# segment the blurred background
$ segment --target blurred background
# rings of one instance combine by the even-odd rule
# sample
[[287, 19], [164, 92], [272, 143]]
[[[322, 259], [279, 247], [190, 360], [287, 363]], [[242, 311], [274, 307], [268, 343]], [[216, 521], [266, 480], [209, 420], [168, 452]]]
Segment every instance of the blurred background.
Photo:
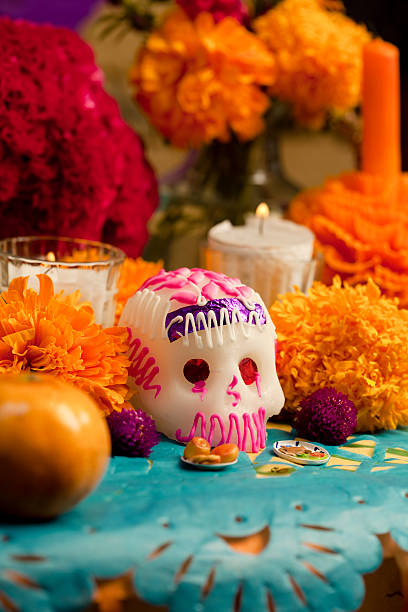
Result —
[[[128, 79], [128, 70], [145, 35], [132, 30], [121, 30], [110, 35], [102, 37], [101, 16], [116, 10], [117, 1], [108, 2], [93, 0], [0, 0], [0, 14], [42, 22], [48, 22], [76, 29], [93, 47], [97, 62], [105, 72], [105, 87], [118, 101], [124, 119], [140, 133], [146, 144], [148, 157], [161, 177], [179, 165], [185, 155], [184, 152], [165, 145], [158, 131], [149, 124], [133, 101]], [[353, 168], [355, 164], [355, 157], [347, 139], [323, 132], [312, 133], [297, 129], [283, 135], [279, 144], [282, 167], [285, 176], [299, 188], [318, 184], [328, 175]], [[403, 169], [408, 169], [408, 140], [406, 136], [408, 128], [408, 39], [406, 35], [408, 28], [408, 9], [406, 0], [345, 0], [344, 4], [348, 15], [358, 22], [366, 24], [371, 32], [397, 45], [400, 50], [401, 64], [402, 116], [402, 149]], [[166, 2], [157, 9], [166, 10]]]

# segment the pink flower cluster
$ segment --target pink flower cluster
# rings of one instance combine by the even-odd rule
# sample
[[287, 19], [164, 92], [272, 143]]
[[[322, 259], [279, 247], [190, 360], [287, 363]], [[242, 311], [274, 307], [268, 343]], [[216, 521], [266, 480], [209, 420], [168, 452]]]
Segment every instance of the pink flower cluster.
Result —
[[116, 103], [102, 88], [102, 73], [96, 67], [91, 49], [72, 31], [62, 28], [0, 18], [0, 237], [34, 234], [55, 234], [107, 241], [121, 247], [131, 256], [139, 255], [147, 239], [146, 223], [158, 203], [157, 183], [153, 172], [146, 160], [140, 139], [122, 120]]
[[229, 16], [235, 18], [240, 23], [244, 23], [248, 17], [248, 8], [242, 0], [176, 0], [179, 5], [187, 14], [193, 20], [199, 13], [204, 11], [209, 12], [213, 15], [215, 22], [217, 22]]

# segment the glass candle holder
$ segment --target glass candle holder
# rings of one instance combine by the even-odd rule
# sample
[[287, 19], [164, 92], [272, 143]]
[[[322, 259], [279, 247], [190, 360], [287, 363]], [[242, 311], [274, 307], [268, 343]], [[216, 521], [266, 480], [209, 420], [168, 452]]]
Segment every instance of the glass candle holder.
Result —
[[223, 221], [210, 229], [207, 243], [201, 250], [201, 264], [204, 268], [238, 278], [246, 285], [256, 290], [269, 308], [279, 295], [293, 290], [294, 286], [305, 292], [320, 275], [322, 267], [322, 258], [313, 256], [315, 236], [308, 228], [274, 215], [269, 215], [269, 209], [266, 203], [261, 203], [258, 207], [255, 215], [247, 215], [244, 225], [234, 226], [228, 221]]
[[30, 276], [29, 287], [38, 288], [37, 274], [46, 274], [53, 280], [55, 291], [63, 291], [67, 295], [79, 289], [81, 293], [81, 301], [90, 302], [94, 310], [96, 322], [106, 327], [114, 323], [117, 291], [120, 269], [126, 255], [119, 249], [107, 244], [88, 240], [45, 236], [7, 238], [0, 241], [0, 273], [1, 291], [7, 290], [10, 281], [19, 276]]
[[295, 285], [302, 291], [306, 292], [315, 280], [320, 278], [323, 265], [323, 259], [320, 254], [310, 260], [291, 257], [281, 257], [276, 253], [270, 253], [259, 250], [231, 249], [225, 250], [216, 248], [206, 243], [202, 245], [200, 253], [200, 263], [203, 268], [217, 272], [226, 274], [227, 276], [239, 278], [243, 284], [247, 285], [259, 293], [267, 306], [269, 308], [279, 295], [293, 290]]

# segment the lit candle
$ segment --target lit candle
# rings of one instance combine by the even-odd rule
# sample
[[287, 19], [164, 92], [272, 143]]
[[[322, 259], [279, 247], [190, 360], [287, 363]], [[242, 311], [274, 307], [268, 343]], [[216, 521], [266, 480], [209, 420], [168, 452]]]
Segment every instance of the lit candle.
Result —
[[29, 276], [29, 288], [37, 289], [38, 285], [37, 274], [46, 274], [52, 279], [55, 291], [63, 291], [66, 296], [80, 289], [81, 301], [90, 302], [93, 308], [96, 322], [105, 326], [113, 325], [115, 315], [117, 286], [121, 265], [125, 257], [123, 252], [112, 246], [91, 241], [53, 237], [22, 237], [0, 240], [0, 268], [1, 290], [6, 290], [12, 279], [21, 276]]
[[401, 169], [400, 134], [400, 90], [399, 67], [399, 52], [397, 47], [379, 39], [375, 39], [366, 45], [363, 52], [363, 85], [362, 96], [363, 118], [362, 165], [362, 170], [368, 173], [382, 176], [387, 179], [395, 178]]
[[269, 217], [270, 211], [268, 206], [264, 201], [257, 206], [256, 213], [255, 213], [257, 218], [259, 218], [259, 232], [262, 236], [264, 229], [264, 223], [265, 219]]
[[209, 232], [208, 237], [209, 245], [232, 252], [235, 248], [240, 252], [264, 254], [268, 253], [283, 259], [311, 260], [313, 254], [314, 234], [307, 228], [290, 221], [271, 216], [263, 218], [264, 227], [263, 232], [259, 232], [259, 224], [260, 216], [248, 215], [245, 225], [233, 226], [229, 221], [225, 221], [213, 227]]
[[210, 229], [208, 236], [208, 247], [202, 250], [202, 264], [205, 268], [234, 277], [238, 277], [243, 283], [259, 291], [268, 308], [279, 293], [290, 291], [295, 284], [305, 291], [314, 279], [317, 261], [313, 260], [314, 236], [309, 229], [287, 220], [269, 216], [269, 207], [263, 202], [254, 215], [249, 215], [246, 220], [246, 225], [234, 226], [226, 220]]

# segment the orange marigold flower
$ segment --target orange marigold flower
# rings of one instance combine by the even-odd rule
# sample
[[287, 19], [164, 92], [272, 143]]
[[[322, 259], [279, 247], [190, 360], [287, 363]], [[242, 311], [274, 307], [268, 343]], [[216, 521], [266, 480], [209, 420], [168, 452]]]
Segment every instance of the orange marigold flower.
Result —
[[63, 261], [70, 262], [79, 262], [77, 263], [86, 262], [95, 262], [108, 259], [109, 255], [108, 254], [104, 255], [101, 253], [101, 249], [96, 247], [89, 247], [85, 249], [74, 249], [71, 255], [67, 254], [63, 256]]
[[337, 273], [350, 284], [367, 281], [370, 276], [386, 295], [399, 298], [400, 305], [408, 307], [408, 174], [400, 174], [394, 182], [390, 182], [377, 175], [360, 172], [350, 172], [327, 180], [321, 188], [307, 190], [299, 194], [292, 202], [289, 211], [290, 218], [296, 222], [306, 225], [315, 233], [319, 247], [324, 253], [326, 262], [323, 279], [328, 283]]
[[0, 373], [16, 373], [29, 370], [60, 376], [65, 380], [78, 386], [93, 396], [105, 413], [110, 413], [113, 409], [120, 410], [129, 396], [129, 390], [127, 383], [129, 362], [126, 355], [128, 348], [128, 333], [126, 328], [115, 327], [104, 329], [95, 323], [92, 307], [87, 302], [79, 303], [80, 291], [67, 296], [61, 293], [55, 294], [52, 280], [46, 275], [39, 275], [39, 292], [27, 288], [28, 277], [20, 277], [12, 280], [7, 291], [1, 293], [0, 308]]
[[278, 335], [277, 368], [286, 400], [286, 407], [293, 412], [299, 409], [299, 402], [322, 387], [332, 387], [348, 396], [354, 403], [358, 411], [357, 420], [357, 431], [375, 431], [383, 428], [394, 429], [400, 425], [408, 426], [408, 310], [398, 309], [398, 301], [381, 295], [379, 288], [370, 279], [366, 285], [350, 286], [346, 284], [342, 288], [340, 279], [336, 277], [330, 287], [316, 281], [306, 296], [299, 291], [284, 295], [271, 306], [270, 313], [276, 326]]
[[149, 116], [152, 122], [173, 145], [180, 147], [198, 147], [215, 139], [229, 141], [232, 129], [241, 140], [253, 139], [264, 127], [262, 117], [269, 104], [269, 98], [261, 91], [260, 86], [273, 84], [275, 76], [275, 61], [263, 42], [232, 18], [228, 17], [215, 24], [211, 13], [200, 13], [193, 22], [180, 8], [169, 14], [160, 28], [151, 35], [142, 49], [131, 72], [131, 80], [136, 88], [136, 100]]
[[295, 118], [301, 123], [317, 128], [322, 126], [328, 111], [343, 112], [359, 103], [361, 91], [362, 59], [362, 47], [369, 41], [370, 36], [365, 27], [358, 25], [341, 12], [328, 10], [323, 2], [316, 0], [284, 0], [255, 21], [255, 30], [266, 43], [275, 56], [277, 68], [277, 79], [270, 89], [271, 94], [292, 104]]
[[116, 311], [116, 324], [119, 320], [120, 316], [127, 301], [139, 288], [147, 279], [158, 274], [163, 267], [163, 261], [153, 262], [148, 262], [141, 258], [134, 259], [130, 258], [126, 258], [122, 266], [118, 286], [118, 293], [116, 297], [117, 302]]

